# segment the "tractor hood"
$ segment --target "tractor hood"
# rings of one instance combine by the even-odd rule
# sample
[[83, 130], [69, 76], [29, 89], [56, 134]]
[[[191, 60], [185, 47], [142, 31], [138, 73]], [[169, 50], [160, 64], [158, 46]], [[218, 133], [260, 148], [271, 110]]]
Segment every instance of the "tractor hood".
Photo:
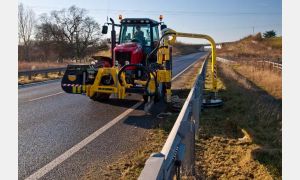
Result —
[[142, 46], [138, 43], [134, 42], [130, 42], [128, 43], [120, 44], [116, 46], [114, 50], [117, 52], [132, 52], [142, 50]]
[[[130, 43], [125, 43], [117, 45], [114, 50], [115, 56], [115, 60], [122, 66], [124, 66], [127, 60], [130, 64], [138, 64], [142, 63], [143, 57], [143, 53], [142, 46], [139, 44], [135, 42], [128, 42]], [[126, 69], [133, 69], [136, 67], [129, 67]]]

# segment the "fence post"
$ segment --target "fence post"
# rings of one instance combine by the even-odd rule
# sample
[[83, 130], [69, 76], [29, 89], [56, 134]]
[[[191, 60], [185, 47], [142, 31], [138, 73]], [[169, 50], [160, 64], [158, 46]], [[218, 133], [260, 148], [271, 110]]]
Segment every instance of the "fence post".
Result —
[[185, 149], [184, 158], [182, 162], [182, 170], [183, 174], [187, 176], [191, 176], [195, 175], [195, 125], [193, 121], [192, 120], [191, 115], [188, 119], [183, 121], [182, 124], [183, 129], [185, 129], [189, 131], [181, 134], [185, 134], [184, 138], [183, 138], [182, 142], [185, 146]]
[[270, 71], [272, 71], [272, 63], [269, 62]]

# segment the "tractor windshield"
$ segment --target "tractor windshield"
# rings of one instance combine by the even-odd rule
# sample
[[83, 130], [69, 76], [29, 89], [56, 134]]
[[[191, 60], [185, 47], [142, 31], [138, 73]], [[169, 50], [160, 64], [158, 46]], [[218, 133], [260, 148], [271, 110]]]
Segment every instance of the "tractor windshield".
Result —
[[120, 43], [133, 42], [137, 42], [145, 46], [149, 46], [151, 45], [150, 26], [149, 24], [125, 24], [123, 25], [122, 26], [120, 36]]

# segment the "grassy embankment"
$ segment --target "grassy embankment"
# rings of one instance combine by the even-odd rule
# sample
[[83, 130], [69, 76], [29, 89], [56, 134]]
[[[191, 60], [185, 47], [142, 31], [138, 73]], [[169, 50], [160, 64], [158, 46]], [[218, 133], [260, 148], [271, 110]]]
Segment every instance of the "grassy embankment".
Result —
[[[217, 53], [219, 57], [229, 58], [229, 60], [253, 62], [257, 61], [266, 60], [277, 61], [281, 62], [282, 54], [282, 37], [277, 37], [266, 39], [261, 38], [260, 34], [253, 36], [249, 36], [240, 40], [236, 42], [225, 44]], [[236, 71], [254, 83], [262, 89], [266, 91], [271, 95], [278, 99], [281, 99], [282, 89], [282, 80], [281, 73], [274, 69], [264, 68], [266, 69], [259, 68], [254, 65], [247, 65], [242, 63], [234, 67]]]
[[[281, 76], [278, 72], [260, 69], [251, 66], [243, 65], [233, 66], [220, 63], [218, 67], [219, 69], [219, 77], [222, 83], [219, 94], [224, 101], [224, 107], [211, 109], [205, 109], [201, 117], [199, 140], [197, 143], [197, 178], [202, 179], [209, 179], [207, 178], [219, 179], [281, 179], [282, 141], [282, 127]], [[252, 46], [253, 42], [251, 38], [248, 37], [240, 41], [226, 46], [218, 56], [238, 61], [239, 59], [248, 60], [261, 60], [260, 57], [268, 51], [273, 55], [265, 57], [270, 59], [279, 52], [281, 52], [280, 38], [268, 40], [263, 40], [256, 46]], [[257, 47], [264, 48], [262, 52], [255, 52]], [[267, 46], [276, 47], [273, 51]], [[248, 50], [246, 51], [239, 51], [242, 49]]]
[[248, 36], [238, 41], [229, 43], [225, 43], [222, 47], [222, 49], [218, 49], [216, 54], [220, 57], [223, 57], [232, 60], [241, 61], [258, 60], [268, 60], [278, 62], [278, 58], [280, 63], [281, 62], [282, 52], [282, 37], [277, 37], [266, 39], [262, 38], [260, 34], [261, 33], [259, 33], [254, 36]]
[[205, 179], [209, 178], [218, 179], [240, 179], [262, 179], [281, 178], [281, 103], [279, 102], [243, 77], [238, 74], [229, 66], [219, 65], [219, 76], [222, 83], [219, 83], [220, 90], [219, 95], [224, 101], [223, 107], [219, 108], [210, 108], [204, 109], [200, 122], [200, 129], [199, 140], [196, 145], [197, 151], [197, 164], [198, 170], [197, 175], [199, 179]]

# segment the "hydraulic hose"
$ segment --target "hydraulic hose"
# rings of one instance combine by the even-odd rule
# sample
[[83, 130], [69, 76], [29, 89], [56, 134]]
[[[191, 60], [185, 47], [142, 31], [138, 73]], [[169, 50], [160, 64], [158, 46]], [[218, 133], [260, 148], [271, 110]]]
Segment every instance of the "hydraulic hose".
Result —
[[[128, 67], [135, 67], [140, 68], [147, 72], [148, 77], [145, 88], [146, 95], [151, 96], [155, 95], [156, 92], [157, 94], [157, 78], [153, 71], [149, 70], [148, 63], [149, 57], [153, 55], [153, 53], [157, 51], [159, 49], [160, 43], [163, 39], [164, 37], [168, 35], [173, 35], [177, 33], [173, 32], [170, 32], [168, 33], [164, 33], [159, 40], [157, 45], [148, 55], [147, 53], [146, 60], [146, 67], [141, 64], [130, 64], [123, 66], [120, 70], [118, 74], [118, 80], [121, 85], [123, 85], [123, 83], [121, 79], [121, 75], [124, 70]], [[155, 87], [156, 85], [155, 91], [154, 93], [150, 93], [148, 90], [148, 86], [151, 78], [150, 74], [152, 74], [154, 78], [155, 82]]]
[[[119, 83], [123, 86], [124, 85], [122, 79], [121, 80], [121, 75], [126, 68], [129, 67], [136, 67], [140, 69], [142, 69], [146, 72], [148, 77], [147, 80], [145, 88], [146, 95], [151, 96], [155, 95], [156, 92], [157, 94], [157, 80], [156, 76], [153, 72], [148, 69], [150, 68], [143, 66], [145, 65], [139, 64], [130, 64], [123, 66], [118, 73], [118, 79]], [[151, 75], [150, 75], [151, 73], [154, 78], [155, 82], [155, 91], [154, 93], [150, 93], [148, 90], [149, 83], [151, 79]]]
[[150, 55], [151, 57], [153, 53], [159, 49], [160, 43], [164, 37], [168, 35], [173, 35], [177, 33], [170, 32], [168, 33], [166, 33], [162, 35], [158, 42], [156, 47], [148, 54], [147, 54], [145, 62], [146, 62], [146, 66], [148, 67], [148, 61], [150, 57]]

